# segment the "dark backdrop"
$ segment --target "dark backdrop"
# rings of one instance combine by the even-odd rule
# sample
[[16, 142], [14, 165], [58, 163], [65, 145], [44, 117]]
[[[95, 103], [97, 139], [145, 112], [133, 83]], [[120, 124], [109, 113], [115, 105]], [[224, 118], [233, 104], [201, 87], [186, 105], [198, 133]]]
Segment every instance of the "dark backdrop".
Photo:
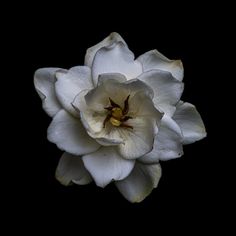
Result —
[[[219, 31], [219, 23], [216, 12], [201, 5], [165, 6], [148, 3], [141, 5], [137, 3], [133, 7], [117, 2], [96, 8], [93, 4], [50, 5], [45, 3], [40, 3], [33, 5], [23, 11], [15, 18], [13, 35], [16, 39], [12, 45], [17, 48], [17, 54], [14, 58], [21, 67], [19, 80], [23, 81], [23, 87], [19, 90], [24, 99], [22, 103], [24, 107], [16, 105], [15, 110], [22, 121], [21, 129], [20, 146], [21, 155], [15, 165], [18, 170], [20, 180], [8, 187], [13, 191], [14, 213], [17, 219], [24, 218], [26, 223], [22, 227], [30, 223], [36, 230], [48, 225], [58, 228], [68, 225], [68, 230], [76, 230], [80, 233], [80, 229], [85, 223], [92, 224], [86, 230], [101, 230], [106, 233], [111, 225], [114, 231], [123, 231], [126, 226], [133, 230], [137, 229], [152, 230], [158, 232], [159, 228], [168, 231], [172, 229], [191, 234], [197, 231], [201, 232], [206, 227], [211, 230], [210, 218], [217, 215], [218, 209], [214, 199], [216, 195], [216, 187], [221, 184], [217, 171], [213, 166], [216, 156], [212, 150], [216, 134], [213, 112], [215, 108], [212, 93], [216, 86], [211, 82], [217, 79], [213, 73], [217, 65], [213, 59], [218, 56], [213, 43]], [[179, 159], [161, 163], [163, 172], [158, 188], [153, 190], [152, 194], [139, 204], [131, 204], [123, 198], [112, 184], [103, 189], [96, 187], [94, 183], [86, 186], [76, 186], [66, 187], [62, 186], [55, 180], [54, 175], [57, 164], [62, 152], [53, 144], [48, 142], [46, 138], [46, 131], [51, 119], [44, 112], [41, 107], [41, 101], [33, 88], [33, 75], [35, 70], [42, 67], [55, 67], [68, 68], [83, 64], [84, 56], [87, 48], [99, 42], [113, 31], [120, 33], [136, 56], [152, 49], [157, 49], [170, 59], [182, 59], [185, 71], [184, 81], [185, 89], [182, 100], [192, 103], [196, 106], [204, 121], [208, 135], [204, 140], [184, 147], [184, 156]], [[99, 228], [93, 227], [94, 223], [99, 223]]]

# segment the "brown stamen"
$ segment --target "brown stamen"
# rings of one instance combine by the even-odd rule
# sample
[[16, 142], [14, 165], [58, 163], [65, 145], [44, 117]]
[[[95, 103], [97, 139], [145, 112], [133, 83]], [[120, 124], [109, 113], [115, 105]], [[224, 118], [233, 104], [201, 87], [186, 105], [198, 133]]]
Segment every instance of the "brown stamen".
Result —
[[111, 111], [113, 108], [114, 107], [105, 107], [104, 109]]
[[113, 108], [115, 107], [122, 108], [117, 104], [116, 104], [109, 96], [109, 99], [110, 103]]
[[129, 109], [129, 103], [128, 103], [130, 95], [128, 95], [124, 102], [124, 106], [123, 113], [125, 115], [128, 113]]

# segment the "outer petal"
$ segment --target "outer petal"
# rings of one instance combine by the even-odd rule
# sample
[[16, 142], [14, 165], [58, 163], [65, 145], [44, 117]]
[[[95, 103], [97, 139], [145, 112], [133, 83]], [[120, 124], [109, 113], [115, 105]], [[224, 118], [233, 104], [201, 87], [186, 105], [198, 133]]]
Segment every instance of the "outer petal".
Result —
[[56, 80], [55, 76], [55, 72], [61, 68], [41, 68], [36, 71], [34, 75], [34, 85], [39, 95], [42, 100], [42, 104], [44, 109], [49, 116], [53, 117], [61, 108], [61, 106], [57, 99], [55, 92], [54, 84]]
[[113, 148], [109, 147], [101, 147], [99, 150], [93, 153], [83, 156], [83, 161], [86, 168], [90, 173], [98, 186], [103, 187], [104, 187], [108, 184], [113, 180], [121, 180], [128, 176], [134, 166], [134, 161], [128, 160], [123, 159]]
[[174, 114], [173, 119], [177, 122], [180, 127], [184, 137], [183, 142], [185, 144], [189, 144], [199, 140], [205, 137], [206, 137], [206, 132], [205, 127], [200, 115], [196, 109], [195, 106], [189, 103], [185, 103], [181, 102], [179, 102], [176, 108], [176, 112]]
[[78, 116], [78, 114], [72, 106], [71, 104], [77, 94], [86, 89], [92, 89], [93, 86], [91, 76], [91, 72], [89, 67], [83, 66], [77, 66], [79, 67], [75, 67], [71, 68], [68, 72], [59, 71], [56, 73], [57, 81], [55, 84], [55, 88], [57, 97], [60, 102], [64, 108], [74, 116]]
[[179, 100], [182, 94], [184, 88], [183, 83], [174, 78], [169, 72], [157, 70], [153, 70], [151, 71], [145, 72], [137, 78], [140, 80], [146, 83], [153, 89], [154, 93], [154, 97], [153, 101], [156, 107], [170, 116], [172, 116], [175, 110], [175, 106], [176, 104]]
[[141, 62], [143, 69], [144, 72], [147, 71], [151, 70], [156, 69], [167, 71], [171, 73], [177, 80], [182, 81], [184, 72], [182, 62], [179, 60], [170, 60], [156, 50], [151, 50], [140, 56], [137, 60], [140, 62]]
[[94, 57], [96, 53], [100, 48], [109, 46], [115, 43], [121, 42], [125, 45], [127, 46], [125, 42], [121, 36], [118, 33], [114, 32], [109, 35], [109, 36], [99, 43], [92, 47], [88, 48], [85, 57], [85, 63], [83, 63], [87, 66], [92, 67], [92, 62], [93, 64]]
[[57, 167], [55, 176], [60, 183], [64, 185], [69, 185], [73, 182], [79, 185], [84, 185], [89, 183], [93, 181], [89, 173], [85, 168], [82, 159], [82, 157], [72, 155], [68, 153], [64, 152], [61, 158]]
[[163, 161], [172, 159], [177, 158], [183, 155], [182, 142], [182, 135], [181, 131], [179, 127], [174, 120], [169, 117], [165, 115], [161, 120], [161, 124], [159, 128], [159, 132], [157, 134], [155, 138], [153, 149], [151, 152], [138, 159], [138, 160], [143, 162], [144, 163], [158, 163], [160, 159], [161, 160]]
[[156, 188], [160, 179], [161, 175], [161, 166], [158, 164], [148, 165], [144, 165], [140, 163], [136, 162], [136, 164], [133, 170], [129, 176], [125, 179], [124, 180], [115, 182], [116, 185], [118, 189], [125, 198], [129, 201], [134, 203], [135, 202], [140, 202], [146, 198], [151, 192], [154, 188]]
[[97, 83], [98, 77], [100, 74], [107, 73], [120, 73], [126, 76], [127, 79], [131, 79], [135, 78], [142, 73], [142, 67], [140, 62], [136, 61], [134, 61], [134, 57], [133, 53], [129, 50], [125, 44], [121, 42], [119, 42], [111, 45], [107, 47], [104, 47], [97, 51], [97, 52], [94, 59], [92, 67], [92, 73], [93, 79], [95, 86]]
[[76, 119], [63, 110], [61, 110], [61, 111], [57, 113], [55, 117], [53, 119], [48, 129], [48, 140], [51, 142], [55, 143], [60, 149], [75, 155], [81, 155], [89, 153], [94, 151], [98, 149], [100, 145], [88, 135], [82, 124], [79, 119]]

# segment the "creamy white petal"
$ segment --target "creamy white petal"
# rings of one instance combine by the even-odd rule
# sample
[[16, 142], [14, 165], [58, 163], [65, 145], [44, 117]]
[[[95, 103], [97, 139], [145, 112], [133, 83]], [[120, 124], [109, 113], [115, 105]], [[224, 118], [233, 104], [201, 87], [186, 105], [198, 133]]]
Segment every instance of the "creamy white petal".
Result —
[[95, 138], [97, 142], [104, 146], [115, 146], [120, 144], [124, 144], [124, 136], [123, 138], [120, 131], [120, 127], [115, 127], [109, 122], [107, 122], [105, 126], [105, 128], [103, 128], [101, 132], [95, 134], [95, 133], [90, 134], [91, 136], [91, 137]]
[[130, 97], [129, 102], [129, 115], [133, 117], [150, 117], [154, 118], [158, 122], [160, 121], [163, 115], [163, 113], [156, 109], [156, 108], [153, 102], [153, 90], [147, 90], [143, 89], [138, 91], [132, 96]]
[[179, 102], [176, 108], [176, 112], [174, 114], [173, 118], [177, 123], [180, 127], [184, 137], [183, 142], [185, 144], [189, 144], [199, 140], [205, 137], [206, 137], [206, 132], [205, 127], [200, 115], [196, 109], [195, 106], [189, 103], [185, 103], [181, 102]]
[[116, 185], [118, 189], [125, 198], [129, 201], [133, 203], [136, 202], [140, 202], [144, 200], [158, 184], [161, 176], [161, 168], [160, 164], [146, 165], [136, 162], [135, 166], [133, 170], [129, 176], [123, 180], [115, 182]]
[[57, 98], [55, 92], [55, 83], [56, 79], [55, 74], [56, 71], [61, 70], [60, 68], [41, 68], [36, 71], [34, 75], [34, 85], [39, 95], [42, 100], [42, 104], [43, 108], [49, 116], [53, 117], [62, 107]]
[[169, 72], [158, 70], [152, 70], [150, 71], [144, 72], [143, 74], [138, 77], [138, 79], [144, 82], [150, 86], [153, 90], [154, 92], [154, 96], [153, 101], [155, 105], [157, 108], [170, 116], [172, 116], [175, 110], [175, 106], [178, 101], [179, 101], [183, 91], [184, 86], [183, 83], [174, 78]]
[[155, 69], [157, 69], [169, 72], [174, 76], [177, 80], [182, 81], [184, 73], [184, 71], [182, 63], [180, 60], [171, 60], [167, 58], [159, 52], [156, 50], [153, 50], [149, 51], [139, 57], [138, 57], [137, 61], [140, 61], [144, 72], [147, 71]]
[[100, 145], [88, 135], [80, 120], [75, 118], [68, 113], [64, 110], [60, 110], [53, 119], [48, 129], [48, 140], [56, 144], [58, 148], [65, 151], [75, 155], [81, 155], [89, 153], [94, 151], [98, 149]]
[[85, 63], [83, 63], [87, 66], [92, 67], [92, 62], [93, 64], [94, 57], [96, 53], [100, 48], [109, 46], [115, 43], [121, 42], [126, 46], [127, 46], [125, 42], [121, 36], [118, 33], [114, 32], [104, 39], [104, 40], [92, 47], [88, 48], [85, 57]]
[[126, 76], [127, 79], [131, 79], [135, 78], [142, 73], [142, 67], [140, 62], [134, 60], [134, 56], [132, 52], [129, 50], [125, 44], [121, 42], [116, 42], [118, 43], [113, 43], [112, 45], [105, 47], [103, 47], [97, 51], [96, 55], [95, 55], [92, 67], [92, 73], [93, 79], [95, 86], [97, 83], [98, 77], [100, 74], [107, 73], [120, 73]]
[[155, 137], [158, 129], [157, 128], [156, 120], [146, 117], [138, 117], [136, 118], [131, 119], [126, 123], [129, 125], [133, 127], [133, 129], [129, 128], [120, 128], [119, 131], [124, 141], [124, 143], [117, 146], [120, 155], [127, 159], [135, 159], [140, 157], [151, 151], [153, 147]]
[[96, 137], [96, 135], [94, 136], [92, 135], [95, 134], [101, 133], [104, 128], [104, 121], [106, 118], [106, 113], [104, 112], [100, 113], [89, 110], [86, 111], [82, 113], [81, 111], [81, 120], [84, 125], [84, 126], [86, 129], [91, 135], [93, 137]]
[[130, 110], [129, 115], [133, 118], [128, 120], [125, 124], [130, 126], [134, 128], [119, 128], [119, 132], [125, 143], [119, 145], [118, 149], [120, 153], [124, 158], [131, 159], [135, 159], [151, 151], [153, 147], [154, 139], [156, 135], [158, 130], [158, 126], [163, 115], [155, 108], [153, 103], [148, 94], [141, 91], [135, 94], [130, 100]]
[[158, 163], [160, 159], [161, 160], [164, 161], [172, 159], [177, 158], [183, 155], [182, 141], [183, 137], [180, 128], [173, 119], [165, 115], [162, 119], [160, 127], [155, 139], [152, 151], [149, 153], [138, 159], [138, 160], [143, 162], [144, 163]]
[[[73, 102], [75, 109], [79, 110], [81, 115], [81, 119], [84, 125], [92, 137], [96, 138], [105, 138], [105, 134], [110, 132], [110, 130], [103, 131], [104, 121], [107, 115], [107, 110], [103, 108], [110, 106], [109, 97], [111, 99], [122, 107], [124, 106], [124, 102], [128, 95], [130, 95], [130, 99], [131, 107], [137, 106], [137, 109], [133, 110], [133, 114], [140, 110], [140, 104], [145, 104], [142, 102], [134, 102], [136, 96], [136, 100], [142, 99], [145, 95], [144, 101], [148, 98], [150, 103], [153, 95], [153, 91], [146, 84], [141, 81], [137, 80], [133, 80], [127, 81], [123, 75], [119, 74], [103, 74], [99, 79], [99, 83], [97, 87], [89, 91], [83, 91], [79, 94], [78, 94]], [[145, 112], [145, 109], [150, 109], [144, 105], [142, 111]], [[152, 109], [156, 110], [155, 109], [152, 104]], [[114, 137], [113, 133], [110, 135]], [[104, 133], [98, 133], [102, 131]]]
[[90, 154], [83, 156], [83, 161], [86, 168], [89, 171], [97, 185], [97, 186], [104, 187], [112, 181], [115, 180], [121, 180], [128, 176], [134, 166], [134, 161], [130, 160], [126, 160], [121, 157], [112, 147], [101, 147], [99, 150]]
[[99, 77], [98, 86], [88, 92], [85, 96], [85, 100], [88, 107], [93, 110], [98, 112], [102, 112], [106, 110], [103, 108], [109, 106], [110, 102], [109, 101], [109, 97], [113, 99], [118, 104], [124, 101], [123, 99], [125, 99], [127, 95], [127, 89], [124, 83], [126, 80], [125, 76], [121, 74], [117, 73], [112, 73], [107, 74], [104, 74], [100, 76]]
[[83, 66], [77, 66], [79, 67], [75, 67], [71, 68], [68, 72], [59, 71], [56, 73], [57, 81], [55, 84], [55, 89], [58, 100], [59, 100], [63, 107], [65, 109], [73, 115], [77, 117], [79, 116], [78, 112], [73, 108], [71, 104], [77, 94], [86, 89], [92, 89], [93, 87], [91, 76], [91, 71], [89, 67]]
[[121, 74], [113, 73], [112, 74], [108, 73], [109, 74], [103, 74], [99, 76], [98, 86], [92, 90], [89, 91], [85, 96], [87, 106], [94, 110], [99, 111], [103, 111], [105, 106], [109, 106], [110, 102], [109, 101], [109, 97], [116, 103], [122, 107], [124, 106], [124, 102], [128, 95], [130, 95], [130, 99], [138, 92], [142, 92], [149, 95], [152, 100], [153, 96], [153, 90], [143, 82], [139, 80], [134, 79], [127, 81], [125, 77]]
[[75, 183], [79, 185], [84, 185], [89, 183], [93, 181], [89, 173], [84, 166], [81, 156], [75, 156], [66, 152], [64, 152], [58, 164], [55, 175], [57, 180], [62, 184], [67, 186], [73, 183]]

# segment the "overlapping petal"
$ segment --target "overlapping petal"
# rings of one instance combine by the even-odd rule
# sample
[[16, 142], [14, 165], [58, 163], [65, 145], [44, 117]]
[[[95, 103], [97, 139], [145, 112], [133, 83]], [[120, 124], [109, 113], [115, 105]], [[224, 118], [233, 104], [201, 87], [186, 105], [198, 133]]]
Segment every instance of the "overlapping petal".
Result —
[[87, 155], [83, 156], [83, 161], [86, 168], [90, 173], [98, 186], [103, 187], [104, 187], [112, 181], [117, 180], [121, 180], [128, 176], [133, 168], [135, 162], [131, 160], [126, 160], [122, 158], [114, 148], [110, 147], [101, 147], [100, 149], [95, 152], [91, 153]]
[[65, 71], [60, 71], [56, 72], [56, 74], [57, 80], [55, 84], [55, 89], [56, 95], [63, 107], [65, 109], [73, 115], [78, 117], [78, 114], [72, 106], [71, 102], [72, 103], [76, 95], [82, 91], [83, 90], [88, 89], [92, 89], [93, 86], [91, 76], [91, 71], [89, 67], [83, 66], [72, 67], [69, 71], [63, 72]]
[[137, 61], [141, 62], [143, 70], [143, 72], [155, 69], [166, 71], [171, 73], [177, 80], [182, 81], [184, 73], [183, 65], [181, 61], [179, 60], [171, 60], [166, 57], [162, 54], [156, 50], [151, 50], [138, 57]]
[[55, 175], [58, 181], [62, 184], [66, 186], [70, 185], [73, 183], [80, 185], [84, 185], [89, 183], [93, 181], [91, 176], [84, 166], [81, 156], [75, 156], [66, 152], [64, 152], [58, 164]]
[[61, 70], [60, 68], [41, 68], [36, 71], [34, 75], [34, 85], [39, 95], [42, 100], [42, 104], [43, 108], [48, 115], [52, 117], [59, 111], [62, 107], [57, 98], [55, 92], [55, 85], [56, 79], [55, 75], [56, 71]]
[[125, 198], [129, 201], [134, 203], [135, 202], [140, 202], [145, 199], [158, 184], [162, 173], [160, 164], [145, 165], [137, 162], [133, 170], [129, 176], [123, 180], [119, 181], [115, 183], [118, 189]]
[[118, 33], [114, 32], [112, 33], [102, 41], [99, 43], [87, 49], [85, 57], [85, 66], [87, 66], [92, 67], [93, 61], [96, 53], [99, 49], [104, 47], [108, 47], [114, 44], [121, 42], [126, 46], [127, 46], [125, 42], [121, 36]]
[[138, 77], [138, 79], [144, 82], [150, 86], [153, 90], [154, 92], [154, 96], [153, 101], [156, 107], [162, 111], [170, 116], [172, 116], [175, 111], [175, 106], [178, 101], [179, 101], [182, 94], [184, 88], [183, 83], [174, 78], [170, 72], [163, 71], [159, 70], [153, 70], [145, 72], [143, 74]]
[[100, 145], [93, 139], [88, 135], [82, 124], [80, 120], [75, 118], [68, 113], [64, 110], [60, 110], [53, 119], [48, 129], [48, 140], [51, 142], [55, 143], [59, 149], [64, 150], [69, 153], [76, 155], [81, 155], [92, 152], [98, 149]]
[[184, 137], [183, 142], [185, 144], [189, 144], [199, 140], [205, 137], [206, 137], [206, 132], [204, 124], [200, 115], [196, 109], [195, 106], [189, 103], [185, 103], [181, 101], [182, 102], [179, 102], [176, 108], [176, 112], [174, 114], [173, 118], [177, 123], [180, 127]]
[[95, 87], [96, 86], [98, 79], [99, 75], [105, 73], [118, 73], [122, 74], [128, 79], [133, 79], [135, 78], [142, 73], [142, 67], [140, 62], [136, 60], [134, 60], [134, 56], [132, 52], [128, 49], [127, 45], [120, 41], [121, 42], [114, 43], [108, 46], [100, 48], [96, 53], [96, 54], [93, 61], [92, 68], [92, 74]]
[[182, 143], [183, 139], [182, 133], [179, 126], [178, 126], [174, 120], [166, 115], [161, 119], [161, 124], [159, 128], [159, 132], [157, 134], [155, 138], [153, 147], [152, 151], [140, 158], [138, 160], [144, 163], [157, 163], [160, 161], [158, 160], [164, 161], [172, 159], [177, 158], [183, 155]]

